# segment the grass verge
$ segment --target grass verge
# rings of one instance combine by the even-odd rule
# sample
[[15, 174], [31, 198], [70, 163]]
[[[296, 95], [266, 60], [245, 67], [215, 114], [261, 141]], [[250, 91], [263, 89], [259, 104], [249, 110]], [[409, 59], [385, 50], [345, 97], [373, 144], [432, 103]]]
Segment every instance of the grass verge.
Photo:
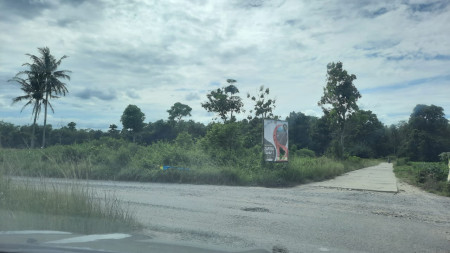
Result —
[[36, 181], [12, 182], [11, 179], [0, 176], [0, 230], [55, 230], [72, 232], [84, 234], [103, 233], [122, 231], [127, 232], [139, 229], [140, 225], [136, 222], [130, 211], [122, 207], [117, 199], [112, 196], [98, 196], [86, 186], [75, 183], [69, 186], [58, 186], [46, 184], [46, 181]]
[[429, 192], [443, 196], [450, 197], [450, 184], [446, 181], [448, 173], [448, 168], [445, 163], [433, 162], [408, 162], [403, 159], [399, 159], [394, 166], [394, 172], [397, 177], [403, 181], [412, 185], [416, 186]]

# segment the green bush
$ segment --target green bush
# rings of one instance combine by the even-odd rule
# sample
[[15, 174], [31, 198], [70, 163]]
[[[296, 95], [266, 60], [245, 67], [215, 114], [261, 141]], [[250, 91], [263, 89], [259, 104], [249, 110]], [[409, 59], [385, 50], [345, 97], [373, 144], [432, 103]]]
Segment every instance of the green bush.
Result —
[[397, 167], [398, 166], [409, 165], [409, 158], [407, 158], [401, 157], [403, 158], [398, 158], [396, 162]]
[[445, 163], [431, 162], [407, 162], [409, 163], [400, 166], [398, 163], [394, 166], [394, 171], [397, 177], [409, 183], [417, 186], [425, 190], [445, 196], [450, 196], [450, 183], [447, 183], [448, 169]]
[[416, 181], [419, 183], [424, 183], [427, 181], [434, 181], [432, 182], [444, 181], [447, 179], [448, 171], [448, 169], [440, 163], [422, 163], [420, 164], [415, 164], [414, 167], [415, 167], [417, 172], [416, 177]]
[[312, 150], [305, 148], [301, 148], [303, 149], [298, 150], [295, 152], [296, 156], [303, 157], [315, 157], [315, 152]]

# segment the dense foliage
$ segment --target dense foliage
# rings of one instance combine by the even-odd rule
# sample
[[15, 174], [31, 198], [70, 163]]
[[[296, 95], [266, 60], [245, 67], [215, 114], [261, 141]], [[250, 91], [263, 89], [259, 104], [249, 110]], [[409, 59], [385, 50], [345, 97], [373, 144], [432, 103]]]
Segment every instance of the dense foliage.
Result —
[[[418, 105], [412, 114], [408, 122], [402, 122], [397, 125], [384, 126], [372, 111], [357, 110], [347, 121], [346, 150], [345, 156], [356, 156], [364, 158], [379, 158], [391, 155], [401, 157], [407, 157], [413, 161], [439, 161], [439, 154], [450, 150], [450, 128], [447, 120], [444, 116], [442, 107], [434, 106]], [[159, 141], [172, 142], [182, 133], [187, 133], [195, 140], [208, 146], [212, 150], [219, 150], [223, 149], [239, 153], [245, 153], [253, 147], [258, 154], [262, 136], [262, 119], [245, 120], [237, 122], [204, 124], [190, 120], [184, 121], [159, 120], [155, 122], [144, 123], [140, 132], [120, 131], [113, 123], [107, 131], [88, 129], [76, 129], [76, 123], [72, 122], [65, 126], [55, 129], [51, 125], [47, 125], [47, 146], [79, 144], [106, 137], [131, 141], [135, 138], [136, 143], [142, 145], [151, 145]], [[286, 119], [289, 123], [289, 147], [292, 153], [302, 149], [309, 149], [316, 155], [326, 155], [333, 156], [338, 144], [334, 138], [333, 129], [325, 115], [320, 118], [306, 115], [300, 112], [291, 112]], [[32, 125], [20, 126], [0, 121], [0, 146], [4, 148], [28, 148], [32, 133]], [[42, 138], [43, 125], [36, 125], [36, 138]]]
[[133, 142], [135, 142], [136, 135], [140, 132], [141, 132], [144, 126], [145, 115], [140, 109], [140, 108], [135, 105], [128, 105], [124, 111], [121, 117], [121, 121], [123, 125], [123, 130], [125, 133], [128, 132], [133, 136]]

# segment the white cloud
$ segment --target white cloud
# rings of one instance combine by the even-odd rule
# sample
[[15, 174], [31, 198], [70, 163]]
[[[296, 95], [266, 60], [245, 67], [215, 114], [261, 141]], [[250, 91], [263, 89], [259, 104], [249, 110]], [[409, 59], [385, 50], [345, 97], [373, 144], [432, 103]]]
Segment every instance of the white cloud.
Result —
[[[3, 120], [19, 124], [29, 121], [29, 116], [19, 112], [21, 105], [10, 106], [10, 100], [20, 92], [16, 87], [5, 82], [24, 67], [20, 65], [29, 60], [24, 53], [37, 54], [37, 47], [48, 46], [56, 57], [68, 55], [60, 67], [74, 71], [68, 86], [71, 94], [55, 102], [54, 125], [64, 116], [76, 122], [78, 127], [104, 128], [113, 123], [120, 125], [120, 116], [127, 104], [136, 104], [145, 112], [149, 121], [167, 118], [166, 110], [177, 101], [188, 104], [193, 108], [192, 119], [205, 122], [211, 118], [200, 105], [208, 91], [217, 87], [210, 84], [224, 85], [226, 78], [236, 79], [243, 98], [261, 85], [271, 88], [271, 96], [277, 98], [276, 115], [286, 116], [292, 111], [301, 111], [310, 115], [320, 115], [322, 110], [316, 105], [322, 94], [326, 76], [326, 65], [333, 61], [342, 61], [346, 70], [359, 78], [354, 83], [362, 91], [361, 107], [375, 112], [385, 124], [389, 124], [408, 116], [417, 103], [438, 104], [449, 114], [450, 102], [443, 94], [450, 94], [450, 80], [445, 78], [436, 83], [435, 77], [448, 75], [448, 64], [450, 60], [450, 35], [447, 31], [447, 25], [450, 21], [450, 5], [445, 1], [428, 2], [410, 1], [267, 1], [260, 0], [235, 1], [78, 1], [74, 2], [44, 1], [37, 5], [22, 5], [7, 1], [1, 2], [0, 8], [8, 10], [0, 19], [0, 29], [4, 32], [0, 38], [0, 86], [1, 92], [0, 101]], [[398, 84], [423, 79], [429, 80], [410, 88], [394, 89]], [[383, 87], [395, 87], [382, 92], [364, 92]]]

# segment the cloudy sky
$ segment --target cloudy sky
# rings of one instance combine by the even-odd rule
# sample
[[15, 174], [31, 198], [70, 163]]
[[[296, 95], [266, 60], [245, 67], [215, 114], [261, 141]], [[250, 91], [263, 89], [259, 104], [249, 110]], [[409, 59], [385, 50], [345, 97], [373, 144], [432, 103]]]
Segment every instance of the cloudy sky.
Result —
[[[120, 117], [127, 104], [136, 104], [146, 115], [146, 122], [167, 119], [167, 109], [177, 101], [193, 107], [192, 120], [208, 123], [214, 118], [201, 107], [209, 91], [225, 85], [227, 78], [235, 79], [243, 97], [249, 92], [254, 94], [261, 85], [270, 88], [272, 97], [277, 99], [276, 114], [284, 117], [294, 111], [316, 116], [323, 115], [317, 103], [322, 95], [326, 79], [326, 65], [330, 62], [342, 61], [346, 70], [358, 77], [354, 83], [363, 96], [358, 102], [361, 109], [374, 111], [385, 125], [407, 120], [416, 104], [434, 104], [442, 107], [450, 119], [450, 1], [392, 0], [381, 1], [349, 0], [322, 1], [282, 0], [133, 0], [112, 1], [78, 0], [0, 0], [0, 37], [0, 120], [17, 124], [31, 124], [31, 107], [19, 113], [23, 104], [11, 104], [12, 97], [21, 95], [18, 85], [7, 81], [24, 68], [22, 64], [30, 61], [25, 53], [38, 54], [37, 48], [47, 46], [55, 57], [70, 56], [61, 63], [61, 69], [72, 70], [71, 79], [67, 84], [70, 93], [66, 97], [53, 101], [55, 113], [49, 115], [49, 121], [55, 128], [74, 120], [80, 128], [107, 129], [112, 122], [120, 126]], [[244, 100], [249, 107], [250, 101]]]

